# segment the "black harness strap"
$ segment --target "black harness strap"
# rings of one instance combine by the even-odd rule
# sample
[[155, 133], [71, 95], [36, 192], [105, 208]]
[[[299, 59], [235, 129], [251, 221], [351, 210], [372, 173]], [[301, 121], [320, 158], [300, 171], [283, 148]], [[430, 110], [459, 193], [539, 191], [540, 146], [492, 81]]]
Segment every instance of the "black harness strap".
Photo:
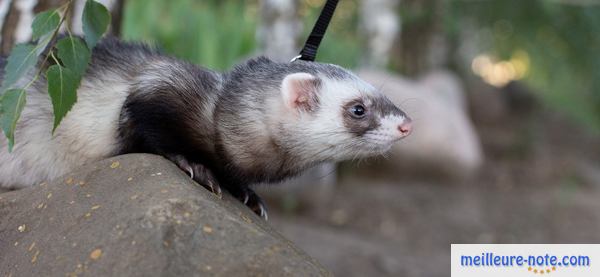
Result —
[[317, 50], [326, 31], [338, 3], [338, 0], [327, 0], [323, 9], [304, 46], [299, 55], [292, 60], [293, 61], [297, 59], [308, 61], [314, 61], [317, 54]]

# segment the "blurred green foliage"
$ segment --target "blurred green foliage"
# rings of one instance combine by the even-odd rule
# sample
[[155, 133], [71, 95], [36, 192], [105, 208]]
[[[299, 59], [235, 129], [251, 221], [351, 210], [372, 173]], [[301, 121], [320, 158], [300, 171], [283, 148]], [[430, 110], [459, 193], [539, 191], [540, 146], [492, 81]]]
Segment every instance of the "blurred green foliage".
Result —
[[145, 41], [155, 45], [167, 52], [181, 58], [215, 69], [225, 69], [242, 57], [252, 54], [256, 46], [255, 39], [255, 31], [257, 23], [257, 1], [245, 1], [245, 5], [238, 1], [217, 1], [173, 0], [166, 1], [150, 0], [127, 0], [124, 12], [122, 31], [123, 37], [128, 40]]
[[[224, 70], [232, 66], [241, 59], [254, 55], [257, 47], [255, 32], [259, 18], [259, 9], [258, 0], [243, 1], [225, 0], [171, 0], [167, 1], [149, 0], [127, 0], [123, 18], [122, 35], [126, 40], [144, 41], [155, 45], [167, 52], [176, 56], [210, 68]], [[346, 0], [341, 3], [327, 35], [323, 42], [319, 52], [319, 61], [334, 63], [349, 67], [355, 67], [358, 63], [360, 48], [356, 34], [356, 0]], [[299, 12], [304, 20], [304, 37], [307, 36], [320, 12], [324, 0], [302, 1]]]
[[530, 69], [525, 81], [534, 88], [549, 106], [566, 113], [575, 119], [599, 131], [600, 127], [600, 54], [600, 2], [586, 1], [536, 0], [504, 0], [484, 1], [454, 0], [449, 3], [449, 10], [446, 14], [447, 31], [452, 35], [457, 33], [457, 28], [461, 28], [471, 19], [482, 29], [487, 29], [492, 34], [489, 51], [504, 59], [508, 59], [517, 51], [525, 51], [530, 59]]
[[[517, 51], [525, 51], [531, 60], [528, 73], [524, 80], [534, 88], [548, 105], [600, 131], [600, 58], [596, 52], [600, 47], [600, 4], [591, 4], [593, 0], [573, 2], [565, 0], [497, 0], [476, 1], [470, 0], [424, 0], [423, 9], [416, 12], [402, 9], [398, 11], [402, 18], [403, 29], [409, 29], [412, 24], [423, 24], [422, 19], [441, 22], [442, 28], [425, 29], [443, 32], [453, 43], [449, 55], [454, 56], [461, 43], [457, 38], [459, 33], [465, 29], [466, 24], [475, 25], [478, 30], [488, 30], [492, 35], [490, 40], [481, 44], [488, 48], [482, 50], [503, 59], [508, 59]], [[258, 0], [243, 1], [225, 0], [126, 0], [122, 33], [125, 39], [148, 41], [156, 44], [167, 52], [210, 68], [224, 70], [242, 59], [256, 54], [257, 46], [255, 32], [259, 19], [259, 9]], [[355, 68], [359, 64], [364, 42], [358, 32], [358, 0], [342, 0], [339, 5], [329, 30], [320, 48], [318, 60]], [[299, 12], [304, 20], [304, 38], [309, 33], [325, 0], [301, 0]], [[469, 63], [462, 68], [470, 68]]]

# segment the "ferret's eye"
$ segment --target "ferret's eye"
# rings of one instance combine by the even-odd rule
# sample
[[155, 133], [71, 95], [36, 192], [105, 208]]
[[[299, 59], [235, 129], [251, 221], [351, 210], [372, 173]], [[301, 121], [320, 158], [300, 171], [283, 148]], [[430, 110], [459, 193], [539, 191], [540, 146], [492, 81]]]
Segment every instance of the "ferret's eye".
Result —
[[365, 108], [363, 105], [357, 104], [350, 108], [350, 112], [354, 118], [363, 118], [365, 115]]

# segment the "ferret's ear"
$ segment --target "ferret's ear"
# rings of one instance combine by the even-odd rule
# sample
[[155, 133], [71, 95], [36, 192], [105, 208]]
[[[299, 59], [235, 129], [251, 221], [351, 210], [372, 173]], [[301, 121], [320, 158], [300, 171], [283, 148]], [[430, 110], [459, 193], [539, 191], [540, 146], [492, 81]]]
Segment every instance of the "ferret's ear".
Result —
[[282, 82], [281, 90], [284, 103], [289, 108], [295, 110], [312, 111], [316, 109], [318, 105], [318, 95], [321, 85], [321, 79], [309, 73], [294, 73], [286, 76]]

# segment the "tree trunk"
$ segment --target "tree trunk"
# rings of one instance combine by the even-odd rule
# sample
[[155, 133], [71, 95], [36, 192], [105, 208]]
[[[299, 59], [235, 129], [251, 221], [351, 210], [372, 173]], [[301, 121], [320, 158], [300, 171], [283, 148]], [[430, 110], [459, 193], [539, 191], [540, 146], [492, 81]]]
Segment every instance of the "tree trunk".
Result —
[[400, 0], [362, 0], [360, 7], [360, 25], [361, 37], [364, 38], [366, 51], [362, 59], [362, 66], [384, 69], [389, 64], [391, 51], [394, 42], [400, 31], [400, 19], [398, 15], [397, 8]]
[[446, 1], [440, 0], [403, 0], [400, 7], [407, 15], [412, 15], [410, 19], [403, 25], [403, 29], [395, 48], [392, 62], [392, 66], [397, 69], [410, 76], [417, 76], [437, 68], [447, 67], [449, 61], [448, 57], [450, 50], [450, 45], [447, 37], [444, 32], [442, 18]]
[[[35, 14], [49, 9], [58, 7], [68, 2], [68, 0], [0, 0], [0, 27], [1, 31], [0, 42], [0, 54], [7, 55], [15, 44], [30, 41], [32, 32], [31, 27]], [[124, 0], [99, 0], [98, 2], [102, 3], [111, 11], [112, 17], [112, 25], [109, 32], [118, 36], [119, 32], [123, 4]], [[81, 18], [85, 0], [74, 0], [71, 15], [67, 22], [70, 29], [74, 34], [82, 35]]]
[[298, 15], [299, 0], [262, 0], [260, 4], [261, 20], [257, 30], [257, 39], [262, 53], [274, 60], [279, 61], [288, 61], [298, 54], [299, 50], [299, 43], [301, 40], [300, 36], [302, 31], [302, 23]]

